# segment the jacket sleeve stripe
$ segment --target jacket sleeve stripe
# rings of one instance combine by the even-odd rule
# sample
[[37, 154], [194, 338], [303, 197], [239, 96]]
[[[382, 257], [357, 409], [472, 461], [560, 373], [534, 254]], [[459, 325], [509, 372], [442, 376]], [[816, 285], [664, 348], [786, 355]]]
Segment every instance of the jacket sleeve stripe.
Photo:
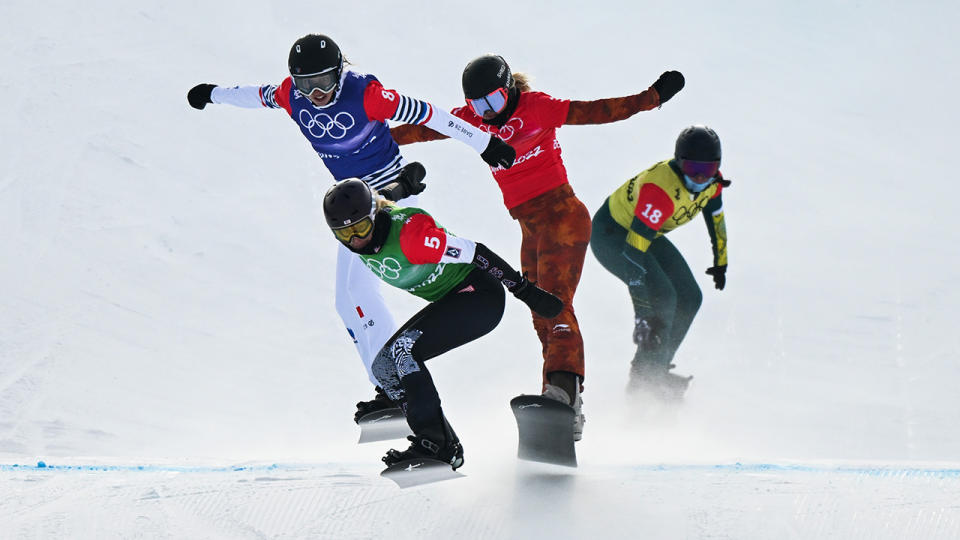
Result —
[[400, 95], [400, 102], [395, 114], [389, 119], [410, 124], [422, 124], [425, 120], [430, 106], [426, 102]]

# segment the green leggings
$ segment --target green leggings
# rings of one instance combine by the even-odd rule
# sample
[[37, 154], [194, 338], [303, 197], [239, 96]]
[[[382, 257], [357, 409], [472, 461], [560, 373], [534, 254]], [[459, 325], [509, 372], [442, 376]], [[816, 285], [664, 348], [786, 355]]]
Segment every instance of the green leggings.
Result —
[[602, 265], [627, 285], [634, 307], [636, 318], [656, 319], [655, 329], [661, 337], [662, 345], [659, 349], [638, 355], [635, 360], [668, 367], [688, 330], [702, 302], [702, 293], [688, 265], [676, 247], [664, 236], [655, 239], [647, 250], [644, 267], [639, 267], [622, 255], [627, 231], [612, 218], [606, 201], [593, 218], [593, 225], [590, 245], [595, 256]]

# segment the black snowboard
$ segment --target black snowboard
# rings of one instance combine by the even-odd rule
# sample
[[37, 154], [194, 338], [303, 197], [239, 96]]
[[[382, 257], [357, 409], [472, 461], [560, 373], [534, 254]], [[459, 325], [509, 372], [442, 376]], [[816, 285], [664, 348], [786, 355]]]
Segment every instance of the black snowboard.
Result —
[[464, 475], [454, 470], [450, 464], [427, 458], [417, 458], [402, 461], [384, 469], [381, 473], [382, 477], [388, 478], [396, 483], [400, 488], [404, 488], [452, 479], [463, 477]]
[[575, 467], [577, 463], [573, 437], [574, 411], [572, 407], [554, 400], [538, 395], [521, 395], [512, 399], [510, 404], [517, 421], [519, 437], [518, 458], [525, 460]]
[[358, 423], [361, 429], [360, 437], [357, 443], [363, 443], [404, 438], [412, 433], [400, 408], [389, 408], [371, 412], [361, 417]]

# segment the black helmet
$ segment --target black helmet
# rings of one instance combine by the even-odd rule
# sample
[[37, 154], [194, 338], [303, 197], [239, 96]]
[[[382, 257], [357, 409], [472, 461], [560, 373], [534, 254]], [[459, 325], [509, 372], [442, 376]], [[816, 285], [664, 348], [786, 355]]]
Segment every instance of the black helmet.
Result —
[[712, 161], [721, 162], [721, 143], [716, 131], [704, 125], [694, 125], [684, 129], [677, 138], [675, 149], [675, 159], [679, 162], [683, 160], [687, 160], [707, 162]]
[[373, 230], [374, 220], [377, 209], [377, 201], [373, 191], [365, 182], [355, 178], [341, 181], [333, 185], [324, 196], [323, 209], [327, 223], [341, 242], [348, 243], [352, 237], [357, 236], [362, 238], [368, 236]]
[[510, 68], [502, 56], [489, 54], [477, 58], [468, 63], [463, 72], [462, 79], [462, 85], [465, 98], [470, 99], [476, 99], [484, 97], [499, 88], [511, 89], [514, 85], [514, 81]]
[[335, 89], [339, 83], [343, 62], [341, 51], [337, 44], [329, 37], [321, 34], [310, 34], [297, 40], [291, 48], [288, 61], [289, 71], [299, 91], [306, 95], [318, 88], [326, 94]]

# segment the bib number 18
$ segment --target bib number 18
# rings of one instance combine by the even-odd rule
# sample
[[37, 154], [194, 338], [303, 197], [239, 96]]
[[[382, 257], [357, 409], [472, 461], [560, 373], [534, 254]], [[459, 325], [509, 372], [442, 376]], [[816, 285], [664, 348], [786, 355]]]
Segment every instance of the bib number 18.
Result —
[[645, 210], [640, 214], [644, 217], [648, 219], [653, 223], [659, 223], [662, 217], [662, 212], [659, 210], [654, 210], [652, 204], [645, 204]]

